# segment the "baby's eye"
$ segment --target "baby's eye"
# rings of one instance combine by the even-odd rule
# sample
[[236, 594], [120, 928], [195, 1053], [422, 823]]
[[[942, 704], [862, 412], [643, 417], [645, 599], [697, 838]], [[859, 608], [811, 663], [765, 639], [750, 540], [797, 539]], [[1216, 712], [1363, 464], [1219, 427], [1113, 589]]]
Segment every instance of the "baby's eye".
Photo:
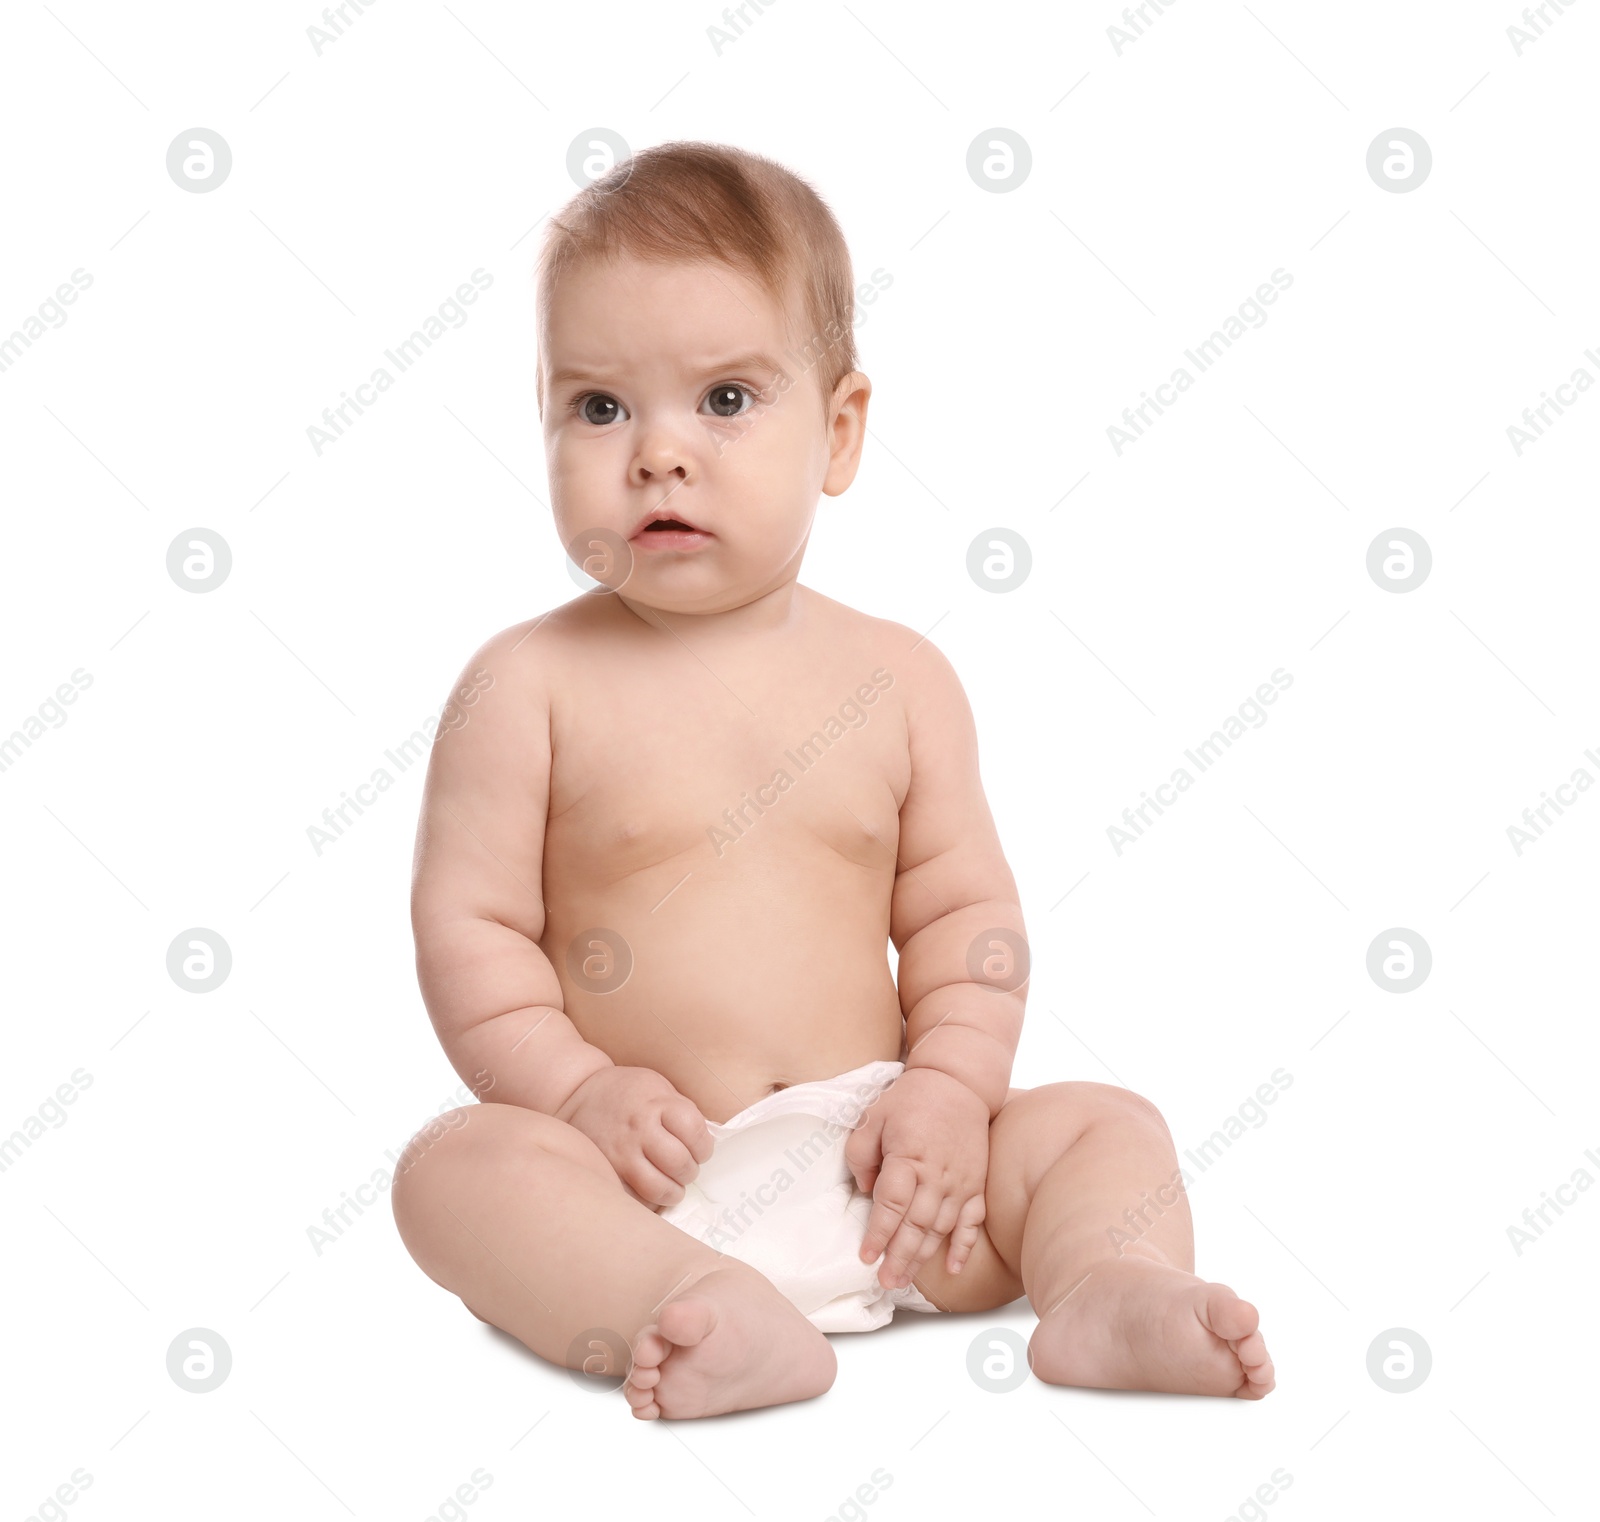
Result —
[[[746, 386], [735, 383], [724, 383], [712, 388], [706, 399], [714, 415], [725, 418], [734, 417], [751, 410], [758, 394]], [[740, 397], [748, 398], [751, 406], [740, 406]]]
[[615, 398], [603, 393], [587, 393], [575, 398], [571, 404], [571, 410], [590, 423], [598, 425], [607, 425], [628, 415]]

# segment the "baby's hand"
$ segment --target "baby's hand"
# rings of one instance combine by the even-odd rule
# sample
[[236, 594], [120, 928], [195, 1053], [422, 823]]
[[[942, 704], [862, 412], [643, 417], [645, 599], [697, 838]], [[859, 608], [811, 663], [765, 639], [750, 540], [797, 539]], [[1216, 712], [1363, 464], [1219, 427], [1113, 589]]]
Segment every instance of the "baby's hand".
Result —
[[970, 1254], [984, 1216], [990, 1115], [984, 1102], [968, 1087], [942, 1071], [908, 1067], [871, 1106], [845, 1146], [845, 1159], [860, 1188], [875, 1198], [860, 1252], [861, 1261], [870, 1262], [885, 1253], [878, 1280], [886, 1289], [910, 1283], [912, 1273], [931, 1257], [948, 1233], [947, 1271], [958, 1274]]
[[696, 1176], [699, 1164], [710, 1159], [715, 1148], [702, 1111], [654, 1069], [613, 1065], [600, 1070], [580, 1085], [555, 1115], [591, 1138], [612, 1165], [630, 1193], [652, 1208], [671, 1206], [684, 1199], [684, 1186]]

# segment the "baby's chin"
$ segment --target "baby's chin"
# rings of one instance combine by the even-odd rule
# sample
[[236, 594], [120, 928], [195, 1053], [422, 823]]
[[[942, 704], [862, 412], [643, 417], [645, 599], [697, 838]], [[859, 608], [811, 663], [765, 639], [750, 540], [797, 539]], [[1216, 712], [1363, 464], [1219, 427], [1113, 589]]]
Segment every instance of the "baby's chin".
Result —
[[710, 615], [728, 613], [757, 602], [794, 581], [797, 566], [742, 563], [735, 568], [719, 563], [714, 555], [703, 552], [691, 560], [672, 564], [656, 557], [636, 559], [630, 575], [612, 590], [638, 611], [654, 610], [666, 615]]
[[771, 590], [770, 585], [759, 586], [729, 582], [726, 578], [694, 577], [695, 585], [688, 585], [689, 579], [651, 576], [635, 573], [614, 592], [641, 614], [653, 612], [665, 615], [710, 615], [730, 612], [754, 602]]

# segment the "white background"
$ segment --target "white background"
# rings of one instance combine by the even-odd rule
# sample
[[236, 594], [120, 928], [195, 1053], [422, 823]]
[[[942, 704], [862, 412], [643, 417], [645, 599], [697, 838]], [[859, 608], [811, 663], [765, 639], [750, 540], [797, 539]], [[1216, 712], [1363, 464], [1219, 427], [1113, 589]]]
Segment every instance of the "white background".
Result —
[[[1053, 1515], [1222, 1519], [1284, 1468], [1272, 1518], [1592, 1516], [1595, 1190], [1517, 1254], [1506, 1230], [1600, 1148], [1593, 1088], [1597, 799], [1590, 790], [1518, 856], [1506, 830], [1600, 748], [1593, 664], [1597, 394], [1587, 393], [1519, 456], [1505, 431], [1600, 346], [1594, 290], [1597, 12], [1579, 5], [1517, 54], [1512, 4], [1177, 4], [1117, 53], [1111, 3], [940, 13], [918, 4], [781, 2], [717, 53], [711, 2], [552, 7], [381, 0], [317, 56], [312, 5], [59, 4], [5, 8], [0, 335], [20, 326], [79, 267], [94, 283], [0, 378], [5, 554], [0, 735], [20, 726], [80, 667], [93, 685], [0, 776], [8, 959], [0, 1135], [21, 1127], [78, 1068], [93, 1082], [0, 1176], [5, 1243], [4, 1513], [26, 1516], [78, 1467], [93, 1474], [71, 1517], [426, 1517], [479, 1467], [494, 1479], [463, 1514], [828, 1518], [879, 1467], [894, 1479], [862, 1516], [989, 1515], [1033, 1492]], [[1015, 1082], [1118, 1081], [1156, 1101], [1182, 1149], [1197, 1145], [1281, 1066], [1293, 1085], [1192, 1189], [1200, 1267], [1260, 1306], [1280, 1385], [1263, 1403], [974, 1385], [966, 1349], [989, 1326], [1032, 1330], [1028, 1305], [835, 1338], [840, 1377], [822, 1400], [695, 1424], [643, 1423], [475, 1320], [411, 1264], [383, 1202], [317, 1255], [306, 1230], [459, 1093], [415, 991], [406, 905], [420, 766], [318, 857], [305, 831], [431, 714], [482, 639], [575, 594], [549, 519], [534, 398], [531, 270], [541, 218], [572, 194], [568, 145], [598, 126], [637, 146], [684, 137], [740, 143], [807, 175], [840, 216], [859, 272], [893, 275], [859, 337], [875, 390], [859, 479], [820, 508], [803, 580], [842, 602], [935, 633], [973, 699], [987, 787], [1022, 894], [1035, 968]], [[469, 316], [320, 458], [305, 430], [480, 266], [494, 279]], [[1280, 267], [1294, 284], [1198, 384], [1119, 457], [1105, 431]], [[1106, 831], [1281, 666], [1294, 684], [1213, 770], [1119, 856]], [[191, 195], [166, 174], [167, 145], [194, 126], [221, 133], [234, 157], [224, 185]], [[1394, 126], [1421, 133], [1434, 157], [1424, 185], [1391, 194], [1366, 172], [1368, 144]], [[996, 525], [1028, 540], [1033, 574], [1002, 596], [968, 578], [967, 545]], [[174, 986], [166, 947], [196, 925], [227, 939], [233, 973], [203, 996]], [[229, 580], [197, 596], [167, 575], [167, 545], [198, 525], [232, 546]], [[205, 1396], [167, 1377], [167, 1345], [194, 1326], [227, 1340], [233, 1372]], [[1397, 594], [1367, 574], [1367, 546], [1398, 526], [1432, 547], [1429, 579]], [[1405, 1395], [1368, 1377], [1367, 1347], [1390, 1327], [1427, 1342], [1432, 1375]], [[1368, 976], [1368, 945], [1395, 926], [1428, 942], [1433, 972], [1410, 994]], [[967, 175], [968, 145], [1001, 126], [1031, 146], [1027, 181], [994, 194]]]

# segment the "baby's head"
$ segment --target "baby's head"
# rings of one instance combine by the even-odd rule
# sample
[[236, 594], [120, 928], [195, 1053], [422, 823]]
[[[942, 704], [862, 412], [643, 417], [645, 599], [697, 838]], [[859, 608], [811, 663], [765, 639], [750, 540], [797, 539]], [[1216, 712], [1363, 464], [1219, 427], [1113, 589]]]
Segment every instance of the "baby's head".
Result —
[[[538, 268], [538, 393], [556, 528], [576, 562], [632, 604], [681, 613], [716, 613], [743, 606], [795, 580], [820, 492], [840, 494], [855, 476], [871, 385], [856, 367], [852, 273], [846, 242], [831, 212], [808, 184], [771, 160], [720, 144], [678, 142], [642, 150], [582, 191], [550, 219]], [[686, 530], [644, 527], [651, 519], [674, 520]]]

